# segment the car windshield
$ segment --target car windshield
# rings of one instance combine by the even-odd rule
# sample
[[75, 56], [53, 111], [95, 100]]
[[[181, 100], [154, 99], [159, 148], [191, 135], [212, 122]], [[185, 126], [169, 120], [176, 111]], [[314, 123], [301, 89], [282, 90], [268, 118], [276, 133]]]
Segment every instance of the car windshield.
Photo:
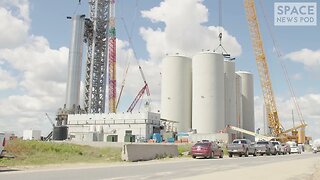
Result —
[[270, 144], [266, 141], [258, 141], [257, 144], [261, 144], [265, 145], [266, 144]]
[[209, 146], [209, 143], [196, 143], [195, 146]]
[[246, 144], [246, 141], [244, 140], [235, 140], [234, 139], [233, 144]]
[[272, 142], [273, 145], [279, 145], [279, 143], [277, 142]]

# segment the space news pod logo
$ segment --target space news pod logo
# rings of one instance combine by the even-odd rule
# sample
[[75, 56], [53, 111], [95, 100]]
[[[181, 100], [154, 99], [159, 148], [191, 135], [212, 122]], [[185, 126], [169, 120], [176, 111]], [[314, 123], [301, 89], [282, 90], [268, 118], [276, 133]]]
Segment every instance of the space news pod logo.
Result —
[[315, 2], [278, 2], [274, 3], [274, 25], [277, 26], [316, 26], [317, 24], [317, 3]]

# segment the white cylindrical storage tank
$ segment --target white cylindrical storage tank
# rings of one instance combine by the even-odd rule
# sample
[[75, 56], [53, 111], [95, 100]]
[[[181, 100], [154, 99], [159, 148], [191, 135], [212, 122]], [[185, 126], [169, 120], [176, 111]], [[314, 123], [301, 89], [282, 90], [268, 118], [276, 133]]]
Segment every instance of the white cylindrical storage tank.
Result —
[[[249, 72], [243, 71], [238, 71], [237, 73], [241, 78], [242, 86], [241, 90], [242, 98], [242, 112], [243, 118], [242, 116], [243, 121], [242, 123], [243, 129], [250, 131], [255, 132], [255, 128], [254, 109], [254, 97], [253, 78], [253, 74]], [[244, 137], [248, 137], [251, 141], [254, 141], [256, 139], [252, 136], [251, 136], [243, 134]]]
[[[241, 76], [239, 74], [235, 74], [236, 90], [236, 120], [237, 124], [236, 126], [240, 128], [243, 128], [242, 121], [243, 123], [242, 117], [243, 119], [242, 110], [242, 83]], [[238, 132], [237, 134], [237, 138], [242, 138], [242, 134]]]
[[73, 109], [73, 106], [78, 106], [80, 102], [80, 88], [82, 64], [82, 52], [83, 48], [84, 28], [84, 24], [85, 16], [83, 15], [79, 15], [72, 17], [72, 32], [71, 43], [69, 51], [68, 73], [67, 81], [66, 102], [66, 107], [69, 109]]
[[225, 114], [224, 89], [224, 62], [223, 57], [221, 54], [209, 52], [203, 52], [194, 56], [192, 62], [192, 83], [193, 89], [192, 112], [192, 128], [197, 130], [198, 133], [216, 133], [224, 128]]
[[161, 102], [161, 118], [168, 120], [177, 121], [176, 127], [178, 132], [188, 132], [191, 128], [192, 99], [192, 62], [191, 58], [186, 57], [182, 56], [168, 56], [163, 59], [162, 69]]
[[225, 83], [225, 125], [228, 125], [237, 126], [236, 115], [236, 87], [235, 68], [235, 61], [225, 60], [224, 63]]

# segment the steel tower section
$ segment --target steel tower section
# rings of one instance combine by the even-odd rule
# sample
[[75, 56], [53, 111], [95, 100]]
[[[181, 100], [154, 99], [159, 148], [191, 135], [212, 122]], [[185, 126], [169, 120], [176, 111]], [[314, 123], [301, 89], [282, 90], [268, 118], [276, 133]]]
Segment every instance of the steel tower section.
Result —
[[84, 107], [87, 113], [105, 113], [106, 82], [107, 76], [108, 38], [110, 10], [110, 0], [89, 0], [90, 18], [86, 20], [85, 27], [86, 27], [85, 34], [85, 41], [87, 44], [87, 57], [85, 73]]
[[109, 77], [108, 75], [109, 84], [108, 89], [109, 87], [109, 112], [111, 113], [115, 113], [116, 111], [116, 37], [115, 18], [115, 0], [110, 0], [110, 10], [109, 33], [109, 47], [108, 51], [109, 59]]

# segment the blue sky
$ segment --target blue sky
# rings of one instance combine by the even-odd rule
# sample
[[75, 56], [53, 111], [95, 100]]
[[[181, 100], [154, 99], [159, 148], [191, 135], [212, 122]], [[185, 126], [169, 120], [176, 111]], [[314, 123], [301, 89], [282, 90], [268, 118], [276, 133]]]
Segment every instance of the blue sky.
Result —
[[[301, 27], [295, 26], [273, 26], [273, 10], [274, 0], [263, 1], [263, 6], [267, 13], [267, 18], [271, 23], [271, 28], [275, 33], [276, 39], [282, 52], [288, 58], [283, 58], [283, 62], [286, 64], [292, 84], [297, 96], [300, 101], [304, 102], [303, 107], [306, 108], [311, 95], [319, 95], [320, 93], [319, 63], [320, 38], [319, 34], [320, 30], [320, 20], [318, 15], [318, 25], [309, 27], [305, 26]], [[88, 14], [88, 6], [87, 1], [83, 0], [80, 6], [77, 0], [40, 0], [21, 0], [29, 3], [29, 16], [31, 20], [29, 25], [28, 36], [35, 36], [44, 37], [49, 43], [50, 49], [65, 52], [61, 47], [69, 48], [71, 32], [71, 22], [65, 18], [74, 14]], [[149, 48], [141, 32], [141, 28], [150, 28], [155, 31], [159, 27], [163, 32], [166, 26], [166, 22], [153, 22], [147, 17], [142, 17], [141, 11], [149, 11], [154, 7], [158, 7], [161, 1], [159, 0], [117, 0], [116, 12], [117, 16], [117, 38], [123, 41], [128, 41], [123, 24], [120, 18], [123, 17], [127, 24], [129, 31], [132, 31], [132, 39], [138, 58], [143, 60], [150, 59], [150, 55]], [[256, 65], [250, 39], [243, 3], [244, 1], [224, 0], [222, 4], [222, 25], [229, 35], [234, 37], [241, 46], [241, 54], [236, 58], [237, 63], [236, 68], [239, 70], [245, 70], [253, 72], [255, 76], [255, 96], [262, 98], [260, 83], [258, 77]], [[285, 81], [279, 60], [273, 50], [273, 46], [271, 37], [267, 29], [260, 4], [261, 0], [257, 0], [256, 3], [261, 32], [267, 57], [275, 95], [280, 99], [279, 106], [286, 106], [290, 97], [290, 93]], [[218, 0], [206, 0], [198, 2], [203, 4], [208, 10], [208, 21], [201, 24], [204, 26], [218, 26]], [[314, 67], [307, 62], [307, 57], [296, 60], [292, 60], [288, 54], [295, 52], [302, 53], [301, 49], [307, 49], [311, 51], [310, 55], [314, 58], [316, 63]], [[24, 88], [15, 88], [1, 90], [0, 98], [5, 102], [11, 95], [19, 95], [23, 96], [25, 92]], [[24, 71], [20, 71], [15, 68], [10, 67], [9, 63], [3, 63], [2, 68], [8, 70], [18, 81], [24, 77]], [[306, 111], [307, 117], [320, 117], [319, 111]], [[287, 112], [280, 112], [287, 118], [292, 112], [280, 107], [279, 109], [289, 111]], [[256, 110], [256, 118], [261, 120], [261, 112]], [[194, 37], [201, 36], [194, 32]], [[147, 80], [153, 78], [146, 76]], [[39, 127], [45, 125], [40, 123]], [[136, 23], [132, 27], [132, 22]], [[224, 46], [228, 51], [228, 46]], [[131, 97], [128, 94], [126, 98]], [[188, 27], [185, 31], [189, 31]], [[261, 104], [258, 104], [258, 109]], [[52, 113], [56, 110], [51, 110]]]

